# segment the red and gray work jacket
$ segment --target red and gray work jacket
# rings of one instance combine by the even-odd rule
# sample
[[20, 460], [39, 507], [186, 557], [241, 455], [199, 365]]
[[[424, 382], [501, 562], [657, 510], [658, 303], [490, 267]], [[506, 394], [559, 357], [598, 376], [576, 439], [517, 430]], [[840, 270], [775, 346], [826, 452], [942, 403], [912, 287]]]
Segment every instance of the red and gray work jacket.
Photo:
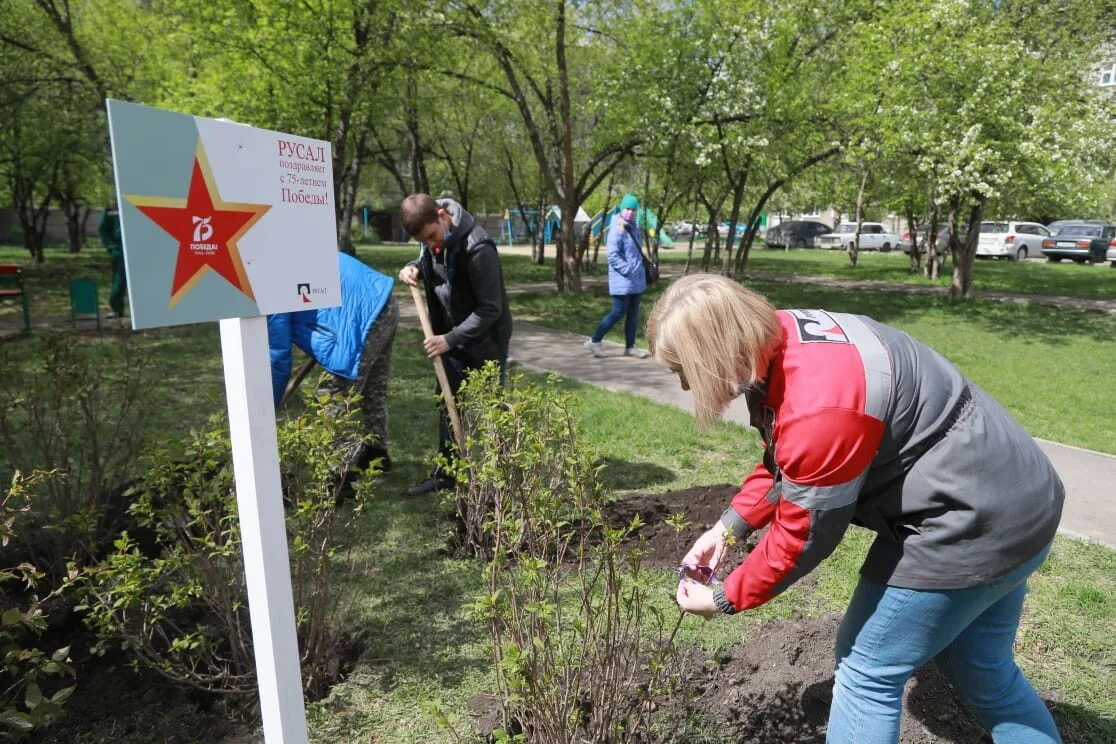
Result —
[[836, 548], [851, 522], [878, 533], [860, 572], [865, 578], [890, 585], [918, 589], [955, 589], [989, 583], [1020, 566], [1052, 541], [1060, 518], [1065, 488], [1034, 439], [989, 395], [967, 379], [941, 355], [902, 332], [862, 316], [814, 310], [779, 310], [783, 341], [762, 384], [745, 389], [753, 426], [759, 430], [765, 447], [764, 460], [745, 481], [720, 520], [741, 539], [753, 530], [769, 526], [756, 547], [714, 592], [718, 608], [729, 613], [762, 605], [816, 566]]

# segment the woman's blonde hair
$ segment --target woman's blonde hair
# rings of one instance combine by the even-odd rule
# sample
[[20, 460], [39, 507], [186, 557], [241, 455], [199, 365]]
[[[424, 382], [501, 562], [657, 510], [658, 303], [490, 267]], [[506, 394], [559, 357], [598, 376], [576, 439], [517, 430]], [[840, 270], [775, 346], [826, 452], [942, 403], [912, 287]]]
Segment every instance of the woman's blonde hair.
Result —
[[697, 422], [704, 428], [719, 418], [738, 391], [740, 382], [758, 382], [758, 372], [766, 371], [768, 363], [782, 342], [782, 335], [774, 308], [766, 298], [723, 276], [710, 274], [697, 274], [681, 278], [671, 284], [655, 303], [648, 321], [647, 336], [654, 358], [683, 375], [693, 394]]

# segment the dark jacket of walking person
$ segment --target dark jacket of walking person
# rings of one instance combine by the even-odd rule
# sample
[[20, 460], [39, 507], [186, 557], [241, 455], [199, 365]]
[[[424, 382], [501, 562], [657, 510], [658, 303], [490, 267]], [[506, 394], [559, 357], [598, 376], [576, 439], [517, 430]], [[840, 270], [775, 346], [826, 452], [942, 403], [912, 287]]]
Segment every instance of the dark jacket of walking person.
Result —
[[643, 358], [649, 356], [648, 352], [635, 346], [639, 320], [639, 312], [641, 297], [647, 286], [642, 249], [642, 239], [637, 220], [639, 205], [638, 199], [632, 194], [626, 194], [621, 200], [618, 211], [611, 219], [608, 230], [607, 253], [609, 293], [612, 300], [612, 307], [585, 345], [595, 357], [604, 357], [602, 339], [620, 319], [624, 318], [625, 342], [625, 355]]
[[[388, 451], [388, 413], [387, 386], [390, 375], [393, 343], [399, 319], [398, 302], [391, 296], [393, 280], [343, 252], [339, 257], [341, 306], [270, 315], [267, 320], [273, 391], [276, 406], [280, 403], [292, 371], [292, 344], [314, 359], [330, 376], [324, 384], [331, 394], [359, 393], [363, 431], [354, 433], [339, 443], [346, 473], [352, 466], [363, 468], [378, 457], [383, 471], [392, 467]], [[366, 433], [374, 434], [375, 440], [366, 446], [362, 441]]]
[[113, 314], [117, 317], [121, 317], [124, 312], [124, 304], [127, 291], [127, 286], [119, 209], [113, 205], [103, 211], [98, 224], [98, 235], [109, 256], [112, 275], [112, 281], [109, 302]]
[[[1012, 650], [1029, 575], [1041, 564], [1055, 536], [1064, 498], [1064, 487], [1039, 445], [989, 394], [967, 379], [941, 355], [900, 331], [863, 316], [819, 310], [776, 310], [761, 296], [722, 276], [694, 275], [675, 282], [658, 300], [649, 318], [648, 335], [654, 356], [678, 374], [683, 389], [692, 390], [697, 418], [705, 425], [719, 417], [734, 396], [744, 395], [765, 447], [762, 463], [747, 478], [718, 523], [700, 537], [682, 561], [686, 577], [678, 583], [677, 599], [682, 609], [708, 617], [750, 609], [771, 600], [833, 552], [851, 523], [877, 533], [837, 638], [835, 683], [827, 739], [831, 742], [897, 742], [904, 685], [915, 670], [932, 658], [998, 741], [1060, 742], [1051, 714], [1016, 666]], [[758, 545], [720, 583], [706, 581], [722, 562], [729, 535], [739, 540], [766, 526]]]
[[[512, 320], [496, 245], [472, 215], [457, 202], [448, 198], [436, 200], [426, 194], [413, 194], [405, 199], [401, 207], [401, 217], [405, 229], [420, 242], [420, 255], [400, 271], [399, 279], [410, 286], [422, 283], [434, 336], [424, 341], [424, 350], [429, 358], [442, 357], [451, 391], [455, 393], [469, 371], [483, 367], [486, 362], [494, 361], [505, 369], [512, 330]], [[408, 490], [411, 495], [429, 493], [450, 484], [445, 477], [436, 472], [425, 481]], [[443, 410], [439, 430], [439, 450], [444, 457], [452, 457], [450, 427]]]

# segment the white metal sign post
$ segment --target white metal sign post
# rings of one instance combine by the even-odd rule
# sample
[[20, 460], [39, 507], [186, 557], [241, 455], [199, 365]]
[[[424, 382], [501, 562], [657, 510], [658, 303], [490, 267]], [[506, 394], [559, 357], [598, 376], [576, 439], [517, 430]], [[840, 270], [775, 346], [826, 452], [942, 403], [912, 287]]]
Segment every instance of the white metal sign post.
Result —
[[260, 385], [260, 381], [271, 381], [265, 317], [222, 319], [220, 325], [222, 350], [238, 508], [260, 702], [266, 742], [301, 744], [307, 741], [306, 726], [281, 487], [273, 397], [270, 385]]
[[306, 744], [307, 734], [279, 464], [266, 315], [340, 305], [341, 299], [334, 213], [332, 163], [329, 143], [217, 120], [193, 117], [111, 100], [107, 101], [133, 329], [219, 320], [241, 538], [264, 735], [268, 744]]

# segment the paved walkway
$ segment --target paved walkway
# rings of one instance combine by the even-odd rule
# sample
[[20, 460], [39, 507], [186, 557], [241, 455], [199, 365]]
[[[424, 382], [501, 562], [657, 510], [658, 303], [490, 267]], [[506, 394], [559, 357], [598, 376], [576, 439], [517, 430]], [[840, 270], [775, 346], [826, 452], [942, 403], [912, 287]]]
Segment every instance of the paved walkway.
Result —
[[[531, 323], [516, 321], [511, 346], [510, 359], [526, 368], [541, 372], [552, 372], [611, 390], [639, 395], [692, 412], [691, 394], [681, 390], [676, 377], [663, 366], [649, 359], [639, 360], [624, 356], [622, 346], [605, 341], [606, 358], [594, 358], [584, 347], [585, 336], [551, 329]], [[1043, 440], [1038, 441], [1052, 461], [1067, 488], [1067, 498], [1060, 528], [1061, 533], [1101, 543], [1116, 550], [1116, 457]], [[741, 400], [730, 405], [724, 418], [748, 427], [748, 412]], [[419, 328], [412, 302], [401, 302], [401, 322], [408, 327]]]

